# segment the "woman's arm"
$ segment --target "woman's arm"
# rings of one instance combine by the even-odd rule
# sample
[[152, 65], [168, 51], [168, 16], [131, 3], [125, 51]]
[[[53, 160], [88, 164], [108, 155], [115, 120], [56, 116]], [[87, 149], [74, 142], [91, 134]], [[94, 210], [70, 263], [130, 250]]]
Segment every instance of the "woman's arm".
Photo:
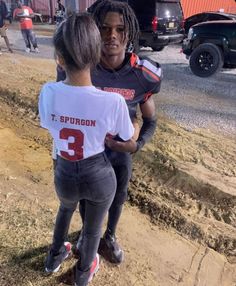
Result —
[[107, 136], [105, 142], [106, 144], [111, 150], [119, 152], [130, 152], [132, 153], [136, 151], [137, 147], [136, 139], [137, 140], [139, 136], [140, 129], [137, 118], [134, 118], [132, 122], [133, 124], [134, 130], [134, 134], [133, 136], [130, 140], [121, 142], [112, 139], [112, 136]]

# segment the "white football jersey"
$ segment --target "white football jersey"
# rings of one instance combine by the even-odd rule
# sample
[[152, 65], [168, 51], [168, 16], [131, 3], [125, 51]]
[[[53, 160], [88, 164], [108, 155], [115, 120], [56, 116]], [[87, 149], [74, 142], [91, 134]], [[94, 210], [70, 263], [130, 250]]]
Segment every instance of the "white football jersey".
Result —
[[93, 86], [71, 86], [61, 82], [55, 83], [46, 83], [41, 90], [39, 101], [39, 111], [41, 126], [49, 130], [54, 140], [55, 148], [58, 155], [72, 161], [84, 159], [104, 151], [104, 141], [107, 134], [117, 135], [125, 141], [129, 140], [133, 136], [134, 130], [124, 98], [118, 94], [104, 91], [97, 89]]

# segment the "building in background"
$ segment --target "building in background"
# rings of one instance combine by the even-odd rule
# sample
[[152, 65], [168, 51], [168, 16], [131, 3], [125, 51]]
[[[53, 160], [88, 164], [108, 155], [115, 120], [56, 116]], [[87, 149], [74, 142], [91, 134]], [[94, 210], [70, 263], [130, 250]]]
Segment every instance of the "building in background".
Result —
[[[183, 10], [185, 19], [186, 18], [194, 14], [206, 11], [220, 11], [230, 13], [236, 13], [236, 0], [180, 0]], [[45, 19], [51, 19], [55, 14], [56, 4], [57, 0], [22, 0], [23, 4], [30, 6], [35, 12], [43, 15]], [[94, 0], [61, 0], [61, 2], [66, 8], [70, 10], [83, 12], [92, 4], [96, 1]], [[5, 0], [9, 10], [14, 9], [16, 5], [14, 0]], [[144, 4], [145, 6], [145, 0], [142, 0]]]
[[181, 0], [181, 4], [183, 9], [184, 17], [186, 18], [194, 14], [199, 13], [206, 11], [219, 11], [228, 13], [232, 13], [236, 14], [236, 1], [234, 0]]
[[[186, 18], [194, 14], [206, 11], [220, 11], [230, 13], [235, 13], [236, 15], [236, 0], [180, 0], [185, 18]], [[95, 2], [94, 0], [73, 0], [79, 2], [79, 10], [82, 11], [86, 10], [89, 6]], [[145, 6], [145, 0], [139, 0], [144, 2], [143, 3]]]

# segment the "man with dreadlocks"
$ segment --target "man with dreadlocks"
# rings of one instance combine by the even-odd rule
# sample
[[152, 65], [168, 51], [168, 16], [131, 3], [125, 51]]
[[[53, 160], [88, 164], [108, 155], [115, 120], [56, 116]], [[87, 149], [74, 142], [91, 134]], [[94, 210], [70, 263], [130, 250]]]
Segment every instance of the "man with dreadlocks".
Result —
[[[103, 0], [97, 0], [88, 10], [92, 15], [100, 31], [102, 40], [102, 54], [100, 63], [92, 73], [92, 81], [95, 86], [106, 91], [112, 91], [121, 94], [125, 99], [128, 106], [130, 117], [133, 123], [137, 121], [137, 110], [139, 105], [142, 116], [142, 124], [140, 132], [136, 142], [136, 151], [140, 150], [143, 146], [153, 135], [156, 127], [156, 111], [154, 101], [152, 95], [159, 92], [162, 78], [161, 71], [159, 64], [140, 58], [134, 53], [128, 51], [138, 42], [139, 26], [137, 19], [132, 9], [125, 1]], [[125, 153], [122, 140], [117, 136], [114, 138], [107, 138], [106, 143], [106, 153], [114, 169], [116, 175], [117, 183], [116, 195], [109, 210], [107, 226], [104, 236], [100, 239], [99, 253], [112, 263], [119, 264], [124, 260], [124, 253], [118, 243], [115, 235], [117, 227], [122, 211], [123, 205], [127, 198], [128, 184], [131, 177], [132, 163], [131, 153]], [[57, 80], [64, 80], [64, 73], [58, 70]], [[85, 209], [83, 202], [79, 204], [82, 219]], [[77, 249], [83, 236], [83, 230], [81, 230], [80, 237], [77, 244]]]

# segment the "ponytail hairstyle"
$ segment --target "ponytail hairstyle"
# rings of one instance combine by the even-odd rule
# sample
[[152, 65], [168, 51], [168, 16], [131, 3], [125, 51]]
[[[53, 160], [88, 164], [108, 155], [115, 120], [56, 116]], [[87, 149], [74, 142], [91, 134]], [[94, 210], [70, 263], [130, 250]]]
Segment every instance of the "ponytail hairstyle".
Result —
[[88, 13], [72, 13], [68, 18], [61, 23], [55, 33], [53, 38], [53, 42], [55, 49], [56, 54], [64, 59], [65, 64], [68, 69], [72, 71], [80, 71], [87, 68], [93, 68], [99, 63], [101, 54], [101, 38], [100, 33], [94, 21]]

